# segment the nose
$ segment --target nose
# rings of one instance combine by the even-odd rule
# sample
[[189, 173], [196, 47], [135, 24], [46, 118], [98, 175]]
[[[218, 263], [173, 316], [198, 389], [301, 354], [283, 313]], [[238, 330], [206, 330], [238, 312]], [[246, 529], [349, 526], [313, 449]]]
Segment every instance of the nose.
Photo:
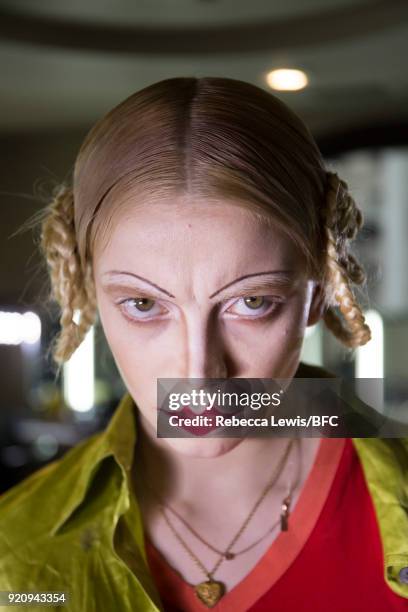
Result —
[[227, 378], [229, 374], [228, 371], [226, 347], [222, 337], [222, 333], [214, 320], [205, 318], [199, 315], [185, 320], [185, 349], [184, 353], [185, 357], [184, 362], [184, 378]]

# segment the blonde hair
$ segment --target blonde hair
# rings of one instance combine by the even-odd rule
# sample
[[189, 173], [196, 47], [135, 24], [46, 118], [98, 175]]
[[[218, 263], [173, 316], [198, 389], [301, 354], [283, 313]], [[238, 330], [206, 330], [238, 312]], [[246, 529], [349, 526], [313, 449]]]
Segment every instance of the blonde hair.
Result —
[[96, 240], [106, 242], [117, 210], [144, 200], [151, 201], [182, 194], [204, 197], [210, 207], [213, 200], [228, 198], [278, 227], [289, 236], [305, 257], [310, 274], [323, 284], [325, 304], [324, 323], [345, 346], [352, 348], [365, 344], [370, 338], [370, 332], [351, 286], [365, 284], [365, 272], [350, 251], [350, 243], [362, 225], [362, 214], [349, 192], [347, 183], [326, 168], [319, 150], [310, 132], [298, 116], [274, 95], [249, 83], [233, 79], [213, 77], [165, 79], [133, 94], [100, 119], [87, 135], [79, 151], [74, 167], [73, 180], [57, 187], [49, 204], [42, 210], [40, 246], [49, 268], [52, 297], [61, 308], [60, 331], [54, 341], [53, 358], [60, 365], [68, 359], [81, 342], [97, 316], [92, 260]]

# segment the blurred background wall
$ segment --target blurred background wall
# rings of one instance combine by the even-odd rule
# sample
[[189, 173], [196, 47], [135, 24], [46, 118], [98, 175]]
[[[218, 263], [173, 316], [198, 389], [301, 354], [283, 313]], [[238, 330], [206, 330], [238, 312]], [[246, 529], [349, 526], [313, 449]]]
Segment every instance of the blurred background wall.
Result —
[[[367, 293], [362, 297], [375, 338], [362, 359], [357, 352], [351, 355], [319, 324], [308, 331], [303, 354], [305, 361], [326, 366], [342, 376], [377, 377], [391, 381], [387, 392], [403, 420], [408, 412], [407, 394], [408, 290], [408, 83], [408, 2], [399, 0], [288, 0], [284, 2], [228, 0], [72, 0], [68, 3], [45, 0], [1, 0], [0, 5], [0, 303], [0, 490], [5, 490], [34, 469], [59, 456], [82, 437], [105, 425], [124, 389], [100, 330], [94, 329], [77, 361], [61, 380], [56, 380], [46, 350], [57, 329], [58, 313], [46, 301], [48, 287], [32, 232], [15, 233], [44, 203], [44, 196], [68, 175], [84, 135], [100, 116], [133, 92], [156, 81], [173, 76], [224, 76], [245, 80], [272, 91], [300, 115], [312, 131], [329, 165], [347, 181], [367, 223], [355, 247], [368, 270]], [[271, 72], [282, 69], [290, 71], [272, 88]]]

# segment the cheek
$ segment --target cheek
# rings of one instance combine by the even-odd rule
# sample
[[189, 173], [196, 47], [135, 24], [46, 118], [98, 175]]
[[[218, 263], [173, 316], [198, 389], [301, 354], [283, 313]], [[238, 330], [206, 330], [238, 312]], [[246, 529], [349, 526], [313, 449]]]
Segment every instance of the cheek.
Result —
[[140, 350], [140, 345], [138, 340], [128, 333], [124, 339], [121, 333], [116, 333], [108, 339], [109, 345], [119, 372], [125, 386], [137, 405], [141, 413], [155, 430], [157, 415], [156, 409], [157, 393], [156, 378], [158, 377], [156, 364], [154, 358], [149, 356], [149, 350]]
[[111, 350], [116, 352], [124, 367], [140, 374], [144, 377], [144, 384], [149, 384], [149, 381], [158, 377], [168, 377], [177, 376], [174, 366], [177, 361], [178, 352], [177, 348], [180, 344], [180, 339], [177, 333], [177, 326], [173, 326], [167, 322], [157, 323], [134, 325], [130, 323], [125, 323], [118, 326], [111, 340]]
[[120, 318], [111, 306], [101, 303], [99, 309], [100, 318], [106, 339], [123, 382], [146, 418], [154, 425], [156, 421], [157, 386], [156, 378], [171, 377], [178, 375], [173, 371], [176, 354], [177, 341], [171, 328], [164, 329], [165, 322], [152, 325], [146, 324], [135, 325]]
[[270, 345], [272, 348], [271, 355], [272, 361], [270, 369], [272, 377], [292, 378], [296, 371], [299, 362], [305, 330], [305, 311], [304, 304], [293, 304], [294, 308], [289, 309], [281, 321], [277, 329], [271, 330], [271, 334], [265, 337], [266, 343], [270, 338]]
[[116, 362], [120, 365], [122, 371], [131, 372], [133, 376], [145, 376], [150, 371], [152, 376], [160, 369], [171, 354], [171, 346], [166, 329], [166, 322], [146, 323], [137, 324], [126, 320], [115, 305], [103, 298], [98, 301], [99, 315], [106, 339]]
[[282, 316], [277, 330], [276, 331], [276, 344], [288, 351], [299, 349], [302, 343], [305, 330], [305, 317], [306, 311], [303, 303], [299, 303], [295, 302]]
[[233, 355], [241, 364], [242, 375], [248, 377], [252, 376], [257, 377], [273, 378], [279, 375], [286, 378], [286, 374], [282, 373], [287, 371], [287, 377], [291, 376], [290, 372], [296, 370], [297, 362], [302, 346], [305, 327], [305, 308], [302, 302], [292, 301], [276, 316], [268, 321], [253, 321], [228, 326], [227, 333], [230, 339], [230, 345]]

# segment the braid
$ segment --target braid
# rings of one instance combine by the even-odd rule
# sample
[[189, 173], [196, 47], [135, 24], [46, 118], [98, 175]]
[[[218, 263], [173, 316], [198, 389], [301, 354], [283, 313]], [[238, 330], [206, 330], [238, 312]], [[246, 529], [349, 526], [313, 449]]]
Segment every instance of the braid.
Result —
[[[326, 275], [325, 283], [329, 306], [324, 315], [324, 322], [336, 337], [347, 346], [351, 348], [366, 344], [371, 338], [371, 332], [360, 307], [355, 298], [350, 283], [360, 285], [365, 282], [366, 276], [362, 267], [352, 254], [348, 252], [348, 241], [355, 237], [363, 222], [362, 213], [349, 193], [347, 183], [339, 178], [336, 173], [327, 172], [328, 187], [324, 219], [327, 242]], [[338, 306], [344, 318], [344, 323], [334, 310], [334, 306]]]
[[[46, 209], [47, 214], [41, 225], [41, 249], [47, 261], [51, 283], [51, 297], [57, 301], [61, 309], [60, 323], [61, 329], [54, 342], [53, 353], [54, 360], [60, 365], [69, 358], [82, 341], [95, 320], [96, 314], [96, 301], [92, 275], [91, 265], [87, 264], [85, 272], [81, 266], [77, 248], [74, 221], [74, 201], [72, 188], [62, 185], [56, 191], [53, 199]], [[76, 323], [73, 319], [77, 311], [79, 315], [79, 319]]]

